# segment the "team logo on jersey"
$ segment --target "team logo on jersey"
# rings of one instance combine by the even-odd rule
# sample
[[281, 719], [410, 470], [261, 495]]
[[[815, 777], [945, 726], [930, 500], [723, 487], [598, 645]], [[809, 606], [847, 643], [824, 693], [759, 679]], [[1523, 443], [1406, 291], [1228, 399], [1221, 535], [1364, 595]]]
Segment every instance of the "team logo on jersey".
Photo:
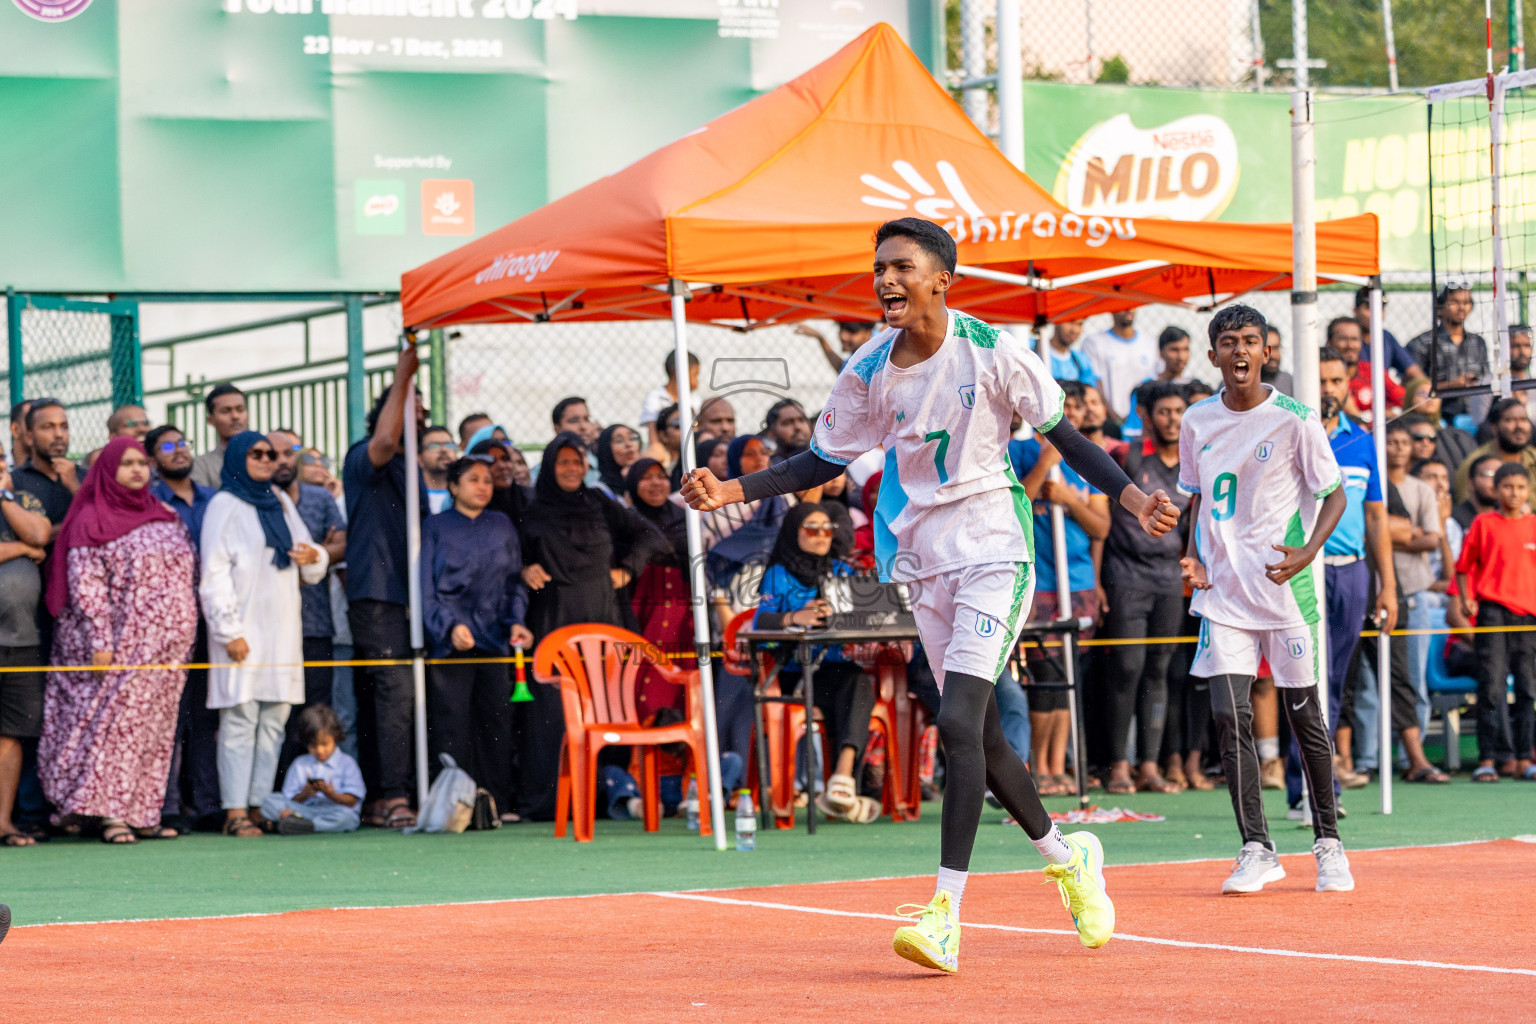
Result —
[[834, 408], [828, 407], [824, 412], [822, 416], [822, 421], [825, 427], [829, 430], [833, 429], [834, 425]]
[[994, 635], [998, 626], [998, 621], [994, 618], [988, 615], [978, 612], [976, 626], [976, 631], [979, 636], [986, 637], [990, 637]]
[[1266, 440], [1259, 443], [1254, 450], [1254, 456], [1257, 461], [1262, 462], [1266, 462], [1272, 457], [1275, 445], [1273, 441]]
[[961, 403], [963, 408], [969, 410], [975, 407], [975, 384], [962, 386], [958, 389]]
[[906, 414], [904, 410], [902, 410], [897, 413], [895, 419], [897, 423], [902, 423], [906, 418]]
[[1306, 645], [1305, 638], [1301, 637], [1290, 637], [1285, 639], [1287, 651], [1294, 660], [1300, 660], [1304, 658], [1306, 654]]

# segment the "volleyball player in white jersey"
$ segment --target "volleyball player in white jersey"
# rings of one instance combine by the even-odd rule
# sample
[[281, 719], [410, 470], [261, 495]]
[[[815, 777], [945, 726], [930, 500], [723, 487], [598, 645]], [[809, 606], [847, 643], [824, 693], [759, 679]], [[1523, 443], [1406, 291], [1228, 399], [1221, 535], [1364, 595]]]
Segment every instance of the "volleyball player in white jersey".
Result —
[[944, 305], [957, 262], [954, 240], [931, 221], [907, 218], [884, 224], [877, 233], [873, 283], [888, 327], [849, 358], [819, 419], [810, 450], [762, 472], [721, 483], [706, 468], [693, 472], [681, 492], [693, 507], [704, 510], [810, 487], [839, 475], [850, 461], [884, 446], [886, 461], [876, 513], [877, 557], [883, 578], [911, 582], [918, 630], [942, 693], [938, 724], [946, 749], [947, 775], [937, 892], [927, 905], [913, 907], [914, 925], [898, 929], [892, 944], [900, 956], [947, 973], [957, 970], [961, 900], [985, 792], [990, 787], [1044, 856], [1085, 946], [1101, 947], [1113, 933], [1114, 910], [1104, 890], [1101, 846], [1090, 832], [1063, 837], [1044, 810], [1029, 771], [1003, 737], [993, 687], [1032, 602], [1032, 508], [1005, 455], [1014, 412], [1048, 436], [1068, 464], [1102, 492], [1117, 496], [1151, 534], [1159, 536], [1177, 524], [1178, 513], [1164, 492], [1145, 496], [1106, 454], [1061, 418], [1063, 394], [1038, 357], [1014, 337]]
[[1208, 326], [1211, 360], [1222, 371], [1223, 390], [1186, 410], [1180, 434], [1180, 490], [1192, 495], [1190, 540], [1183, 564], [1185, 582], [1195, 590], [1191, 611], [1201, 617], [1200, 639], [1190, 674], [1208, 679], [1223, 765], [1243, 845], [1222, 893], [1251, 893], [1286, 875], [1270, 840], [1263, 811], [1250, 696], [1260, 657], [1266, 657], [1303, 757], [1312, 801], [1318, 891], [1348, 891], [1354, 885], [1337, 831], [1332, 747], [1317, 695], [1320, 608], [1309, 567], [1338, 522], [1346, 506], [1339, 468], [1317, 412], [1260, 382], [1268, 351], [1268, 327], [1260, 312], [1236, 304], [1220, 310]]

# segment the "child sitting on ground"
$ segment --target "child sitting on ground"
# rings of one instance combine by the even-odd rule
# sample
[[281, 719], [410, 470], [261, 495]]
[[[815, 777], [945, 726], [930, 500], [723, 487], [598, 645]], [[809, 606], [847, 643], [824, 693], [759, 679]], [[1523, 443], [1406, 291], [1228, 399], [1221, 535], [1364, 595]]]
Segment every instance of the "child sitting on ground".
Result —
[[295, 759], [287, 771], [281, 793], [270, 793], [262, 803], [261, 814], [280, 834], [288, 835], [318, 832], [348, 832], [357, 830], [360, 824], [359, 808], [367, 792], [357, 761], [337, 748], [345, 738], [345, 732], [335, 712], [328, 705], [316, 704], [304, 710], [299, 719], [299, 735], [309, 752]]

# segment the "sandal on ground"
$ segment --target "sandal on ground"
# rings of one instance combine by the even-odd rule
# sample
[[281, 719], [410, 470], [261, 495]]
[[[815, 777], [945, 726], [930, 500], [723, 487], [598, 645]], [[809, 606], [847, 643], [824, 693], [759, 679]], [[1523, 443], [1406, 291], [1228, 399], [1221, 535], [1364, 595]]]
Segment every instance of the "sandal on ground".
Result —
[[833, 774], [829, 780], [825, 794], [821, 801], [836, 809], [840, 815], [849, 815], [857, 809], [859, 797], [854, 779], [850, 775]]
[[500, 820], [504, 825], [521, 823], [522, 819], [519, 813], [509, 811], [500, 815]]
[[383, 801], [374, 801], [366, 805], [361, 821], [362, 825], [374, 828], [384, 828], [387, 817]]
[[1499, 776], [1496, 770], [1491, 766], [1480, 766], [1472, 772], [1471, 781], [1481, 783], [1497, 783], [1499, 780]]
[[1451, 781], [1449, 776], [1432, 766], [1426, 766], [1404, 774], [1404, 781], [1412, 783], [1445, 784]]
[[226, 836], [231, 836], [241, 838], [249, 838], [262, 836], [262, 831], [247, 817], [243, 815], [232, 818], [227, 818], [221, 832]]
[[854, 810], [847, 815], [847, 820], [856, 824], [869, 824], [875, 822], [881, 815], [882, 807], [879, 801], [867, 796], [858, 796]]
[[1143, 773], [1135, 786], [1136, 792], [1146, 792], [1166, 794], [1175, 794], [1181, 791], [1180, 787], [1159, 774], [1155, 773]]
[[1046, 775], [1042, 777], [1037, 787], [1038, 794], [1042, 797], [1061, 796], [1071, 791], [1064, 787], [1057, 776]]
[[1193, 790], [1202, 791], [1208, 791], [1214, 789], [1217, 783], [1205, 774], [1192, 774], [1187, 776], [1188, 782], [1188, 787]]
[[1178, 787], [1180, 791], [1189, 788], [1189, 782], [1187, 777], [1183, 772], [1181, 768], [1176, 770], [1165, 770], [1162, 777], [1170, 783]]
[[1137, 784], [1130, 780], [1119, 780], [1111, 779], [1105, 787], [1105, 792], [1114, 795], [1125, 795], [1134, 794], [1138, 789]]
[[152, 840], [167, 840], [179, 838], [181, 834], [177, 829], [162, 824], [150, 827], [132, 829], [138, 839]]
[[138, 838], [131, 827], [121, 821], [102, 821], [101, 842], [111, 845], [133, 845], [138, 842]]
[[414, 827], [417, 823], [416, 814], [410, 809], [408, 801], [404, 798], [390, 802], [386, 809], [386, 815], [383, 828], [395, 830]]
[[24, 833], [19, 831], [0, 834], [0, 846], [18, 848], [36, 845], [36, 840]]
[[67, 814], [57, 818], [54, 826], [61, 835], [68, 838], [77, 838], [82, 836], [86, 823], [81, 816], [73, 814]]

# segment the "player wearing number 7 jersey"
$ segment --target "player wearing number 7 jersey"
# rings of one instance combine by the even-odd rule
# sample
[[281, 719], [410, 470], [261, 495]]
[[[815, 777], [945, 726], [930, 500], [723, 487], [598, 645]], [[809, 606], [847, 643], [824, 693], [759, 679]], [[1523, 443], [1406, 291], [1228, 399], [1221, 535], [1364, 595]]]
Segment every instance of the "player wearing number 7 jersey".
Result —
[[1192, 675], [1208, 679], [1223, 765], [1243, 845], [1222, 893], [1252, 893], [1285, 875], [1271, 842], [1263, 811], [1250, 696], [1261, 656], [1267, 658], [1304, 760], [1312, 801], [1318, 891], [1348, 891], [1354, 885], [1337, 831], [1332, 745], [1317, 696], [1319, 606], [1310, 567], [1347, 507], [1340, 471], [1317, 412], [1260, 382], [1269, 353], [1267, 323], [1255, 309], [1237, 304], [1219, 311], [1209, 325], [1210, 359], [1222, 371], [1223, 390], [1186, 410], [1180, 432], [1180, 490], [1193, 496], [1189, 546], [1183, 563], [1184, 581], [1196, 591], [1191, 608], [1202, 620]]
[[931, 221], [907, 218], [884, 224], [876, 234], [874, 284], [888, 327], [849, 358], [818, 421], [810, 450], [761, 472], [721, 483], [705, 468], [692, 472], [681, 493], [694, 508], [705, 510], [813, 486], [840, 475], [849, 462], [880, 446], [887, 458], [875, 519], [881, 577], [912, 582], [916, 624], [942, 694], [938, 724], [947, 755], [947, 785], [941, 820], [941, 854], [937, 890], [930, 903], [912, 908], [916, 924], [898, 929], [892, 944], [901, 957], [949, 973], [957, 969], [960, 905], [987, 784], [1043, 854], [1085, 946], [1101, 947], [1113, 932], [1114, 908], [1104, 891], [1100, 842], [1086, 831], [1063, 837], [1050, 821], [1028, 770], [1003, 737], [993, 687], [1029, 606], [1032, 587], [1032, 508], [1005, 455], [1013, 414], [1018, 414], [1049, 437], [1067, 464], [1105, 494], [1115, 495], [1154, 537], [1176, 526], [1178, 513], [1164, 492], [1144, 495], [1106, 454], [1062, 419], [1063, 393], [1035, 354], [1008, 334], [946, 307], [945, 296], [956, 269], [956, 246], [951, 236]]

